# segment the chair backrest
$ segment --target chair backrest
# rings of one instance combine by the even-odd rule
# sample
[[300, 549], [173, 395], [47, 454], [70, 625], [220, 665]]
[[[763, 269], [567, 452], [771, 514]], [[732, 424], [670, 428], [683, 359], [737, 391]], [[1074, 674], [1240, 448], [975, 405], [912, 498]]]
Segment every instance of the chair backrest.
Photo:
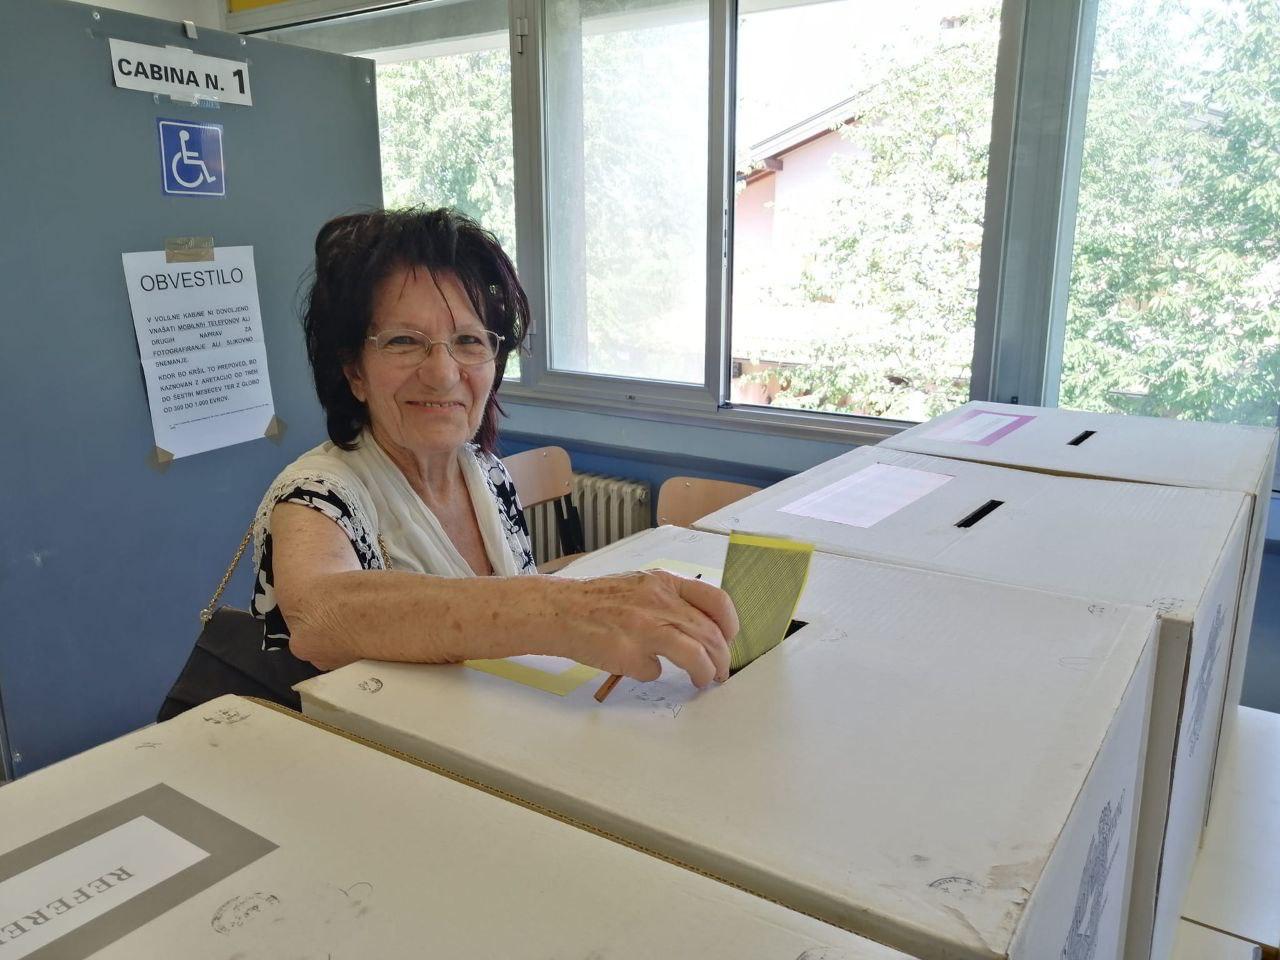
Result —
[[528, 509], [549, 501], [571, 495], [573, 475], [569, 455], [563, 448], [551, 446], [532, 449], [503, 458], [503, 462], [513, 479], [517, 493], [523, 506]]
[[708, 514], [757, 492], [761, 488], [749, 485], [691, 477], [672, 477], [665, 481], [660, 488], [657, 504], [657, 521], [659, 525], [670, 524], [687, 527]]
[[[513, 481], [522, 506], [527, 511], [550, 501], [553, 505], [558, 542], [562, 556], [572, 558], [585, 550], [585, 543], [581, 520], [571, 498], [573, 487], [573, 473], [568, 453], [561, 447], [549, 446], [527, 450], [502, 459]], [[545, 563], [542, 568], [547, 573], [553, 568]]]

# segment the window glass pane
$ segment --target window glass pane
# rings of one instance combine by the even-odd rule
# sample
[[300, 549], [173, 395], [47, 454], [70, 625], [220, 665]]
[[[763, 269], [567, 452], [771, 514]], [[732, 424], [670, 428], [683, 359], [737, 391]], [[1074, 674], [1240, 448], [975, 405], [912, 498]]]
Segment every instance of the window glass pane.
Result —
[[379, 120], [384, 202], [389, 208], [417, 204], [433, 207], [451, 207], [471, 216], [496, 235], [513, 260], [515, 252], [515, 216], [509, 47], [504, 32], [493, 48], [380, 63], [377, 68]]
[[1280, 60], [1280, 20], [1273, 0], [1101, 0], [1086, 120], [1059, 402], [1072, 408], [1275, 425], [1280, 394]]
[[[281, 41], [375, 59], [384, 204], [388, 207], [415, 205], [454, 208], [467, 214], [495, 234], [512, 260], [516, 259], [514, 174], [507, 0], [467, 0], [463, 3], [414, 5], [271, 32]], [[511, 355], [505, 377], [519, 379], [519, 356]]]
[[748, 0], [740, 7], [733, 266], [731, 401], [912, 420], [924, 419], [968, 399], [999, 29], [1000, 0], [913, 0], [885, 5], [846, 0], [803, 4]]
[[546, 9], [546, 125], [550, 367], [564, 371], [701, 384], [704, 380], [709, 17], [706, 3], [661, 3], [650, 0], [549, 0]]

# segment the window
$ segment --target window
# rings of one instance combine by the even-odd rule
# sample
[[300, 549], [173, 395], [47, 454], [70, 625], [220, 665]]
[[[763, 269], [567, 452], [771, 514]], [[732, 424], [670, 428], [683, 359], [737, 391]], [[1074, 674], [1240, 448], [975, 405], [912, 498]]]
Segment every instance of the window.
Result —
[[701, 385], [705, 378], [708, 104], [708, 13], [706, 4], [647, 0], [546, 0], [545, 157], [548, 287], [545, 322], [550, 344], [545, 365], [554, 371]]
[[1148, 0], [1100, 0], [1096, 45], [1091, 72], [1058, 399], [1059, 404], [1082, 409], [1275, 425], [1280, 398], [1280, 111], [1276, 94], [1280, 77], [1280, 21], [1273, 3], [1256, 0], [1192, 0], [1183, 4]]
[[468, 214], [494, 233], [511, 256], [515, 256], [515, 206], [510, 89], [510, 59], [505, 32], [492, 47], [379, 62], [377, 70], [380, 140], [384, 201], [389, 206], [419, 204], [433, 207], [450, 206]]
[[828, 438], [873, 439], [970, 398], [1274, 425], [1280, 400], [1280, 28], [1272, 0], [907, 0], [891, 5], [842, 0], [515, 0], [438, 0], [279, 31], [284, 38], [378, 58], [387, 200], [450, 203], [472, 212], [509, 242], [519, 225], [522, 272], [540, 329], [511, 398], [738, 428]]
[[922, 420], [969, 398], [1000, 14], [999, 0], [924, 0], [888, 5], [839, 0], [796, 5], [743, 7], [738, 26], [731, 401], [907, 420]]
[[[429, 3], [274, 31], [279, 40], [375, 59], [383, 196], [386, 206], [452, 207], [472, 217], [494, 233], [512, 259], [516, 259], [515, 204], [510, 57], [507, 3], [503, 0], [470, 0], [443, 8]], [[513, 355], [507, 366], [507, 379], [520, 378], [519, 357]]]

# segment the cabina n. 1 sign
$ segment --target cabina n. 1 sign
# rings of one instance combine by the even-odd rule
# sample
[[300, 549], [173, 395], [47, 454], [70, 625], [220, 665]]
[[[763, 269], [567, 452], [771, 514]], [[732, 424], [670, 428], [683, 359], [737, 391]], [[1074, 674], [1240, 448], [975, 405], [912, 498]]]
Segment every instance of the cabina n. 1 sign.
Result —
[[112, 38], [110, 44], [114, 83], [118, 88], [140, 90], [192, 102], [198, 99], [218, 101], [222, 103], [252, 106], [252, 96], [246, 62], [201, 55], [185, 48], [152, 46]]

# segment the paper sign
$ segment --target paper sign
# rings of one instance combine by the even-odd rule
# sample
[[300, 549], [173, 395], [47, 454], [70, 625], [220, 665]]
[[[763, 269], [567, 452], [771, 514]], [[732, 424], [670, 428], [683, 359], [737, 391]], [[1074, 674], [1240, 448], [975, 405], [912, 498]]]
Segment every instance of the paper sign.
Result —
[[560, 696], [564, 696], [602, 672], [597, 669], [579, 664], [570, 659], [544, 655], [523, 655], [502, 659], [465, 660], [464, 665], [476, 670], [498, 676]]
[[143, 815], [97, 836], [0, 883], [0, 958], [19, 960], [132, 899], [208, 857], [209, 853]]
[[[226, 193], [226, 178], [223, 148], [223, 127], [219, 124], [197, 123], [157, 118], [157, 124], [161, 161], [161, 179], [163, 192], [168, 195], [225, 197]], [[167, 250], [169, 262], [172, 262], [172, 252]]]
[[875, 463], [778, 509], [782, 512], [862, 528], [868, 528], [936, 490], [950, 480], [951, 476], [885, 464]]
[[927, 432], [922, 436], [932, 439], [975, 444], [989, 446], [1036, 418], [1032, 415], [1007, 414], [978, 410], [970, 410], [941, 425], [935, 430]]
[[267, 365], [252, 246], [215, 248], [213, 262], [196, 264], [167, 264], [165, 251], [124, 253], [122, 259], [144, 373], [156, 447], [178, 458], [262, 437], [275, 413]]
[[199, 55], [184, 47], [147, 45], [110, 38], [109, 44], [115, 87], [165, 95], [177, 100], [192, 102], [198, 99], [213, 100], [223, 103], [252, 106], [248, 62]]

